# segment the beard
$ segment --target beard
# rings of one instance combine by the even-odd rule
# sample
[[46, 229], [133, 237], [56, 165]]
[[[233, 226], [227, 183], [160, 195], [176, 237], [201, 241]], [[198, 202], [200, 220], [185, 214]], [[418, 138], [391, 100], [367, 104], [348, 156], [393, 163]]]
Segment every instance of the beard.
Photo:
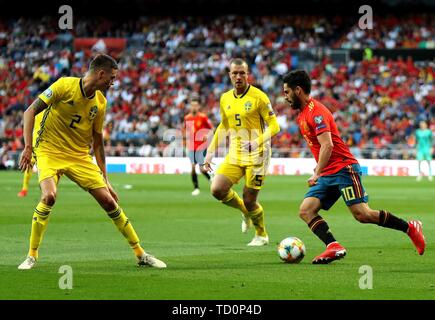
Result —
[[292, 109], [294, 109], [298, 110], [302, 108], [302, 102], [300, 98], [298, 98], [293, 92], [291, 99], [290, 105]]

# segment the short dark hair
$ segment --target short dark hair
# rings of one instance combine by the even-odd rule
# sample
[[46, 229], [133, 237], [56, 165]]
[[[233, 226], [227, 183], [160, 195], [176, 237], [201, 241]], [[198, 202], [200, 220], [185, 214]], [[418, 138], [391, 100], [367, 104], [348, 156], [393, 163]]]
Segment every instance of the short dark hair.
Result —
[[283, 78], [283, 82], [286, 83], [293, 91], [297, 86], [301, 87], [306, 94], [310, 94], [311, 88], [311, 80], [308, 74], [305, 70], [293, 70], [285, 75]]
[[97, 54], [90, 63], [89, 68], [89, 70], [95, 71], [100, 69], [109, 70], [113, 69], [117, 70], [118, 68], [117, 62], [111, 56], [104, 54]]
[[240, 58], [235, 58], [230, 61], [230, 65], [233, 64], [237, 65], [241, 65], [245, 64], [248, 65], [246, 61]]

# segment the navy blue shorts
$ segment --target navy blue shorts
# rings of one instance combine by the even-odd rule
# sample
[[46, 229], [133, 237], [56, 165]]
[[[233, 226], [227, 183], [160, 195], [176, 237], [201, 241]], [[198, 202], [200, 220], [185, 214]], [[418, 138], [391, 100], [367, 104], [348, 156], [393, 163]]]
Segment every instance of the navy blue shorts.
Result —
[[203, 165], [207, 150], [206, 149], [204, 150], [190, 151], [188, 152], [188, 156], [192, 164], [196, 164]]
[[322, 176], [317, 180], [317, 184], [309, 188], [309, 191], [305, 194], [304, 198], [310, 197], [314, 197], [319, 199], [322, 205], [322, 209], [327, 210], [332, 207], [337, 200], [342, 196], [347, 206], [350, 206], [359, 203], [368, 203], [368, 196], [362, 184], [361, 180], [362, 172], [359, 164], [353, 164], [345, 167], [336, 173], [330, 175]]

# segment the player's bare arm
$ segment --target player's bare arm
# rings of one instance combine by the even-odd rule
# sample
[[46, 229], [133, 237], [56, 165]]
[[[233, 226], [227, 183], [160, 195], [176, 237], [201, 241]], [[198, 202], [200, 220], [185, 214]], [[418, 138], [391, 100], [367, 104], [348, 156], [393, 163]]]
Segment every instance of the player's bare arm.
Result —
[[25, 171], [31, 169], [32, 149], [32, 143], [34, 123], [35, 116], [48, 107], [44, 101], [39, 98], [37, 98], [27, 109], [24, 113], [23, 121], [24, 123], [24, 133], [23, 131], [25, 145], [24, 149], [20, 157], [19, 168], [21, 171]]
[[316, 184], [319, 177], [322, 171], [326, 166], [329, 160], [332, 153], [333, 148], [333, 144], [331, 134], [328, 130], [328, 132], [324, 132], [321, 134], [317, 136], [317, 138], [321, 146], [319, 156], [319, 160], [313, 174], [309, 179], [308, 182], [309, 186], [312, 186]]
[[104, 144], [103, 137], [102, 133], [99, 133], [95, 131], [93, 133], [93, 147], [96, 160], [97, 164], [99, 167], [102, 173], [107, 185], [109, 191], [112, 196], [117, 203], [119, 199], [119, 198], [117, 194], [109, 183], [106, 170], [106, 164], [105, 157]]
[[258, 137], [255, 140], [251, 141], [247, 141], [243, 142], [242, 147], [247, 150], [251, 151], [255, 151], [258, 147], [259, 146], [266, 143], [270, 141], [272, 137], [276, 135], [280, 131], [280, 127], [278, 122], [276, 116], [273, 116], [264, 121], [267, 123], [267, 129]]
[[211, 166], [211, 165], [215, 163], [212, 162], [214, 154], [216, 149], [218, 149], [222, 141], [226, 141], [227, 132], [226, 132], [224, 124], [221, 122], [217, 128], [214, 134], [212, 142], [210, 144], [204, 161], [203, 168], [205, 170], [208, 172], [212, 172], [213, 170]]

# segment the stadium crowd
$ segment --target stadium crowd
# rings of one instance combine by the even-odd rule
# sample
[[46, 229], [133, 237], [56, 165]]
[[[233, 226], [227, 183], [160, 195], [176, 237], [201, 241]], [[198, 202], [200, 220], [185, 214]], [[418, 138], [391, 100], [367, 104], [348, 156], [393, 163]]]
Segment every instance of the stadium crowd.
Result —
[[[307, 49], [321, 45], [338, 48], [355, 47], [355, 43], [362, 43], [373, 48], [408, 47], [434, 48], [434, 22], [429, 20], [426, 15], [404, 17], [402, 22], [387, 18], [377, 21], [380, 27], [369, 36], [362, 35], [343, 18], [337, 17], [330, 21], [313, 16], [293, 20], [287, 17], [258, 17], [244, 18], [233, 16], [208, 19], [199, 17], [182, 19], [150, 17], [118, 24], [104, 20], [78, 22], [73, 32], [55, 32], [57, 27], [52, 20], [33, 21], [21, 19], [0, 23], [0, 154], [3, 166], [10, 164], [10, 151], [17, 151], [23, 148], [22, 116], [25, 109], [40, 92], [61, 76], [81, 76], [86, 69], [89, 58], [88, 53], [72, 46], [73, 36], [95, 36], [128, 37], [127, 48], [118, 58], [120, 68], [117, 80], [107, 94], [108, 103], [104, 136], [109, 155], [154, 156], [172, 155], [168, 146], [172, 143], [173, 129], [182, 130], [184, 116], [188, 111], [188, 99], [193, 94], [200, 96], [204, 110], [215, 125], [219, 120], [219, 95], [230, 87], [227, 70], [230, 57], [241, 56], [250, 63], [250, 82], [260, 87], [269, 94], [281, 127], [281, 133], [274, 138], [274, 156], [309, 156], [304, 142], [298, 133], [294, 115], [282, 97], [280, 77], [289, 71], [302, 66], [298, 53], [291, 49]], [[316, 97], [332, 110], [345, 140], [357, 157], [372, 158], [412, 158], [413, 134], [419, 120], [431, 120], [431, 128], [435, 131], [434, 61], [415, 62], [409, 57], [388, 60], [377, 56], [361, 61], [335, 62], [328, 56], [321, 58], [310, 70], [313, 81], [312, 96]], [[395, 39], [394, 47], [388, 44], [390, 38]], [[351, 30], [338, 35], [336, 30], [347, 30]]]

